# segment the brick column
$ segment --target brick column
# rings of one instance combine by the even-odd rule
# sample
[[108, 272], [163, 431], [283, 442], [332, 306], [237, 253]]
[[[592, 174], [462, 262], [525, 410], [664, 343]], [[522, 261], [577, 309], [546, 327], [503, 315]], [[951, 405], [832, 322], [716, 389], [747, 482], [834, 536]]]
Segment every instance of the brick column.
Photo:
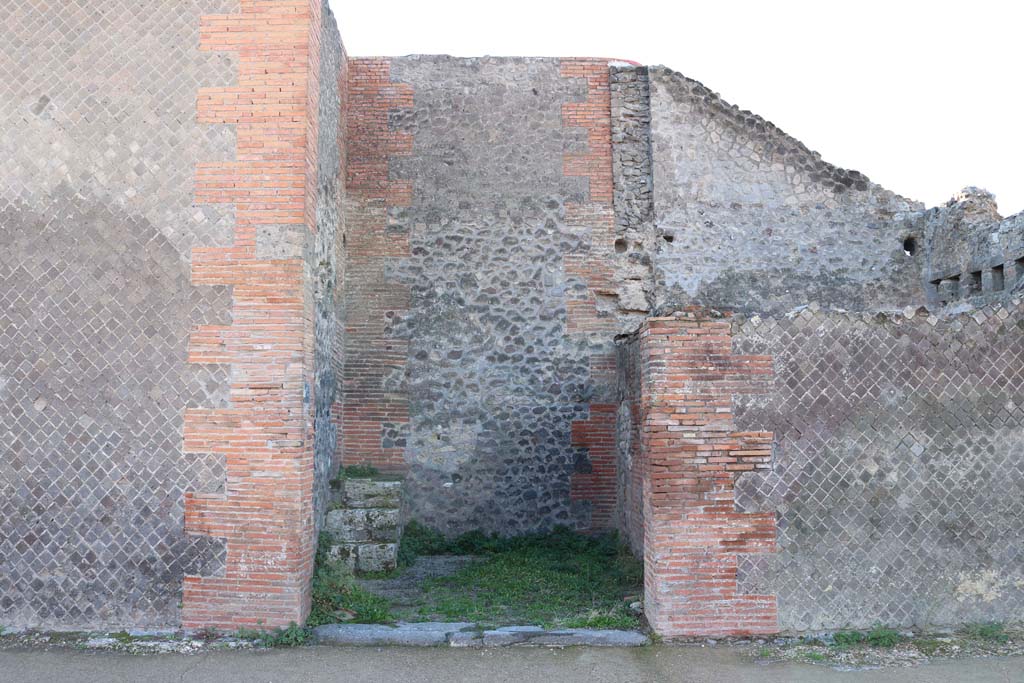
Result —
[[736, 393], [757, 392], [761, 383], [772, 378], [771, 356], [733, 356], [729, 320], [709, 318], [697, 310], [671, 317], [648, 319], [640, 333], [641, 393], [641, 462], [643, 481], [645, 588], [645, 611], [652, 626], [661, 636], [738, 635], [774, 633], [777, 629], [776, 597], [767, 595], [740, 595], [737, 589], [737, 555], [775, 551], [776, 524], [774, 513], [740, 513], [734, 508], [734, 479], [744, 472], [769, 468], [772, 438], [771, 432], [736, 432], [734, 426], [731, 401]]
[[342, 459], [345, 464], [369, 464], [387, 471], [405, 470], [404, 446], [409, 420], [409, 399], [404, 377], [409, 342], [392, 334], [395, 325], [409, 308], [410, 288], [387, 277], [388, 266], [409, 255], [409, 234], [388, 229], [389, 209], [410, 205], [414, 188], [410, 181], [391, 178], [389, 164], [392, 157], [412, 153], [413, 136], [391, 129], [389, 114], [413, 105], [413, 91], [411, 85], [391, 82], [389, 58], [358, 58], [349, 60], [347, 88], [349, 106], [346, 135], [348, 150], [345, 221], [347, 226], [346, 273], [346, 297], [348, 304], [345, 337], [342, 428], [344, 433]]
[[567, 224], [586, 229], [590, 236], [589, 242], [578, 252], [566, 254], [564, 258], [566, 275], [587, 285], [583, 292], [571, 295], [566, 303], [566, 330], [569, 335], [588, 342], [590, 356], [590, 384], [600, 398], [589, 405], [589, 418], [572, 425], [572, 445], [587, 449], [587, 467], [571, 474], [570, 500], [589, 503], [590, 515], [585, 531], [605, 530], [611, 527], [615, 506], [616, 484], [614, 449], [615, 435], [615, 406], [609, 402], [615, 375], [615, 362], [611, 342], [616, 330], [616, 319], [607, 312], [598, 311], [598, 296], [613, 291], [611, 256], [614, 252], [614, 212], [612, 201], [611, 108], [608, 60], [599, 58], [565, 58], [560, 61], [560, 76], [579, 80], [586, 85], [583, 100], [563, 103], [562, 121], [564, 128], [582, 128], [588, 141], [585, 149], [567, 151], [563, 156], [563, 175], [587, 179], [584, 201], [566, 204]]
[[309, 610], [309, 585], [315, 548], [313, 496], [314, 472], [309, 378], [312, 372], [312, 304], [302, 258], [276, 258], [260, 253], [258, 235], [271, 242], [302, 241], [315, 226], [316, 120], [322, 0], [241, 0], [239, 13], [202, 17], [200, 49], [235, 52], [239, 70], [237, 87], [201, 89], [197, 111], [201, 123], [236, 126], [238, 156], [232, 161], [198, 165], [195, 202], [233, 204], [236, 222], [232, 244], [193, 250], [192, 279], [195, 286], [216, 284], [232, 286], [231, 325], [195, 329], [190, 337], [189, 362], [231, 365], [230, 405], [223, 408], [189, 408], [185, 412], [184, 451], [221, 453], [227, 462], [224, 493], [188, 493], [185, 502], [185, 530], [226, 540], [226, 560], [221, 575], [185, 577], [182, 616], [184, 627], [280, 626], [303, 621]]

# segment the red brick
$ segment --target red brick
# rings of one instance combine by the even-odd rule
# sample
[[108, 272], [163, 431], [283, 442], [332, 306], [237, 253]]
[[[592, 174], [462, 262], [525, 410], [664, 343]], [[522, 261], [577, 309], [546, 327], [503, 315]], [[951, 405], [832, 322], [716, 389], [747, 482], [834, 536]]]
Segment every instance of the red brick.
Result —
[[775, 552], [776, 522], [774, 513], [742, 513], [735, 510], [733, 486], [739, 473], [767, 466], [771, 456], [771, 432], [738, 432], [733, 427], [731, 404], [734, 393], [758, 391], [771, 374], [770, 357], [732, 355], [729, 322], [707, 320], [698, 310], [674, 317], [650, 319], [640, 333], [640, 451], [629, 476], [641, 478], [643, 506], [645, 577], [645, 610], [652, 627], [662, 636], [715, 636], [764, 634], [778, 632], [775, 596], [738, 594], [737, 563], [738, 554]]

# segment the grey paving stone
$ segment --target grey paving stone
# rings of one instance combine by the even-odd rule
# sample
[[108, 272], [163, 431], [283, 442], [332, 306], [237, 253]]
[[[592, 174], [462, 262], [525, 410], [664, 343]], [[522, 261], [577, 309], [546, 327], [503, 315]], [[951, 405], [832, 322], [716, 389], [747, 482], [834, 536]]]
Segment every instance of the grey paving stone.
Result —
[[422, 623], [400, 623], [396, 625], [359, 624], [330, 624], [317, 627], [313, 631], [315, 640], [322, 644], [349, 645], [391, 645], [414, 646], [435, 646], [447, 644], [449, 634], [468, 628], [472, 628], [473, 624], [456, 622], [451, 623], [426, 622]]

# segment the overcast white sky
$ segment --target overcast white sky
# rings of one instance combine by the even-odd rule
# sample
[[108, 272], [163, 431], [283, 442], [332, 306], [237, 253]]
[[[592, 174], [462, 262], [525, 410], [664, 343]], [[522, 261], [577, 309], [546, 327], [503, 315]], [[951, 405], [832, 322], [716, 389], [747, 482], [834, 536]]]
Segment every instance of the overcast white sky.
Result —
[[516, 0], [501, 2], [427, 0], [378, 2], [331, 0], [349, 54], [358, 56], [407, 54], [589, 56], [631, 59], [646, 64], [663, 64], [700, 81], [732, 103], [767, 118], [835, 164], [858, 170], [889, 189], [932, 206], [944, 202], [963, 186], [976, 185], [994, 192], [1004, 217], [1024, 209], [1024, 4], [1018, 0], [975, 0], [958, 2], [903, 0], [808, 1], [794, 0], [671, 2]]

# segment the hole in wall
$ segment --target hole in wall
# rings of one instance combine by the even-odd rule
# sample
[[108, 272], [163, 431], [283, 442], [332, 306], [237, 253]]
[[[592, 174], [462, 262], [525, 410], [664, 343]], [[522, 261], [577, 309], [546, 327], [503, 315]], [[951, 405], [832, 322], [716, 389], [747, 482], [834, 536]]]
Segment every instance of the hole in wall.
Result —
[[991, 279], [992, 291], [1002, 291], [1005, 285], [1004, 270], [1004, 265], [997, 265], [992, 268]]
[[916, 239], [911, 236], [907, 236], [903, 241], [903, 250], [905, 255], [910, 256], [914, 256], [917, 250], [917, 246]]
[[982, 271], [974, 271], [969, 273], [968, 283], [967, 281], [968, 288], [967, 295], [969, 296], [980, 293], [982, 290]]
[[960, 279], [958, 274], [939, 281], [939, 286], [940, 300], [946, 303], [953, 301], [959, 298], [960, 294]]
[[670, 234], [667, 234], [663, 235], [663, 240], [668, 243], [672, 243], [674, 240], [674, 236]]
[[615, 239], [614, 246], [616, 253], [623, 253], [627, 251], [627, 243], [625, 239]]

